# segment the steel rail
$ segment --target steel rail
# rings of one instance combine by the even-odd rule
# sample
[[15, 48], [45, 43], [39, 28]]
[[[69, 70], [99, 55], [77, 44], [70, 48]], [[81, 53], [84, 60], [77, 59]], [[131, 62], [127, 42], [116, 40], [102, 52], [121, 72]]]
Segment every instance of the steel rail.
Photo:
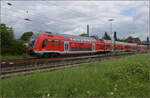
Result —
[[13, 76], [20, 75], [25, 74], [23, 75], [29, 74], [36, 71], [37, 70], [42, 71], [55, 70], [61, 68], [70, 67], [83, 64], [84, 63], [86, 63], [94, 61], [100, 61], [105, 59], [109, 59], [113, 57], [113, 58], [116, 57], [126, 56], [136, 54], [134, 53], [126, 53], [124, 54], [115, 54], [101, 55], [85, 56], [80, 57], [64, 58], [53, 60], [49, 60], [42, 62], [44, 61], [37, 62], [31, 63], [33, 62], [29, 62], [28, 65], [27, 65], [23, 63], [22, 64], [24, 65], [20, 66], [16, 66], [6, 67], [1, 68], [1, 73], [0, 71], [1, 78], [5, 78]]

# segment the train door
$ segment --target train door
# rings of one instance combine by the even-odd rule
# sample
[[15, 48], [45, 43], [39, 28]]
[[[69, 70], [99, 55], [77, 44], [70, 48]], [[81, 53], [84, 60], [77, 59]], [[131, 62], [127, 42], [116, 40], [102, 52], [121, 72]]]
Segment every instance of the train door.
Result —
[[67, 53], [68, 53], [69, 49], [69, 41], [64, 41], [64, 52]]
[[93, 52], [95, 52], [95, 43], [93, 43]]

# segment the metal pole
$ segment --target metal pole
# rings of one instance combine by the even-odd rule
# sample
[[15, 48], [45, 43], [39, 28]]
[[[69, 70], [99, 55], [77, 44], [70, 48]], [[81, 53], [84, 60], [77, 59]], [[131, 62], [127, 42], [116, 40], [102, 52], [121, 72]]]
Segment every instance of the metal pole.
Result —
[[[111, 29], [110, 27], [111, 31], [111, 42], [113, 42], [113, 37], [112, 26], [112, 21], [110, 25], [111, 25]], [[112, 51], [114, 51], [114, 44], [112, 47]]]
[[[111, 22], [111, 42], [114, 43], [113, 33], [112, 30], [112, 20]], [[112, 51], [114, 51], [114, 44], [112, 46]]]
[[149, 49], [149, 53], [150, 51], [150, 30], [149, 32], [148, 43]]
[[[148, 51], [150, 52], [150, 30], [148, 26], [148, 49], [149, 47]], [[150, 17], [149, 19], [150, 15], [150, 14], [148, 14], [149, 18], [148, 16], [148, 22], [149, 20], [148, 24], [150, 24]], [[150, 0], [148, 3], [150, 4]], [[148, 9], [149, 10], [150, 12], [150, 9]]]
[[[113, 38], [112, 25], [112, 21], [114, 21], [114, 19], [109, 19], [107, 20], [111, 22], [110, 26], [111, 24], [111, 29], [110, 27], [111, 31], [111, 42], [113, 42]], [[114, 45], [113, 43], [112, 50], [113, 52], [114, 50]]]
[[150, 42], [149, 37], [147, 37], [147, 41], [148, 51], [150, 51]]
[[113, 39], [112, 40], [113, 36], [112, 31], [112, 21], [111, 24], [111, 29], [110, 27], [111, 31], [111, 43]]
[[87, 24], [87, 34], [89, 38], [89, 24]]

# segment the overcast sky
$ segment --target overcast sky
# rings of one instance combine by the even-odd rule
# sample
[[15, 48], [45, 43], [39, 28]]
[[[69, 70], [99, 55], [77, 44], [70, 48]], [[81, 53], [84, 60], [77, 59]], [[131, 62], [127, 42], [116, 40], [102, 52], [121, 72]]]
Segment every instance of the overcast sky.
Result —
[[[109, 19], [113, 18], [112, 24], [113, 28], [112, 31], [116, 31], [117, 32], [117, 36], [121, 38], [125, 38], [129, 36], [138, 37], [140, 37], [141, 40], [145, 40], [148, 35], [149, 29], [149, 2], [147, 1], [2, 1], [1, 4], [1, 21], [14, 29], [15, 33], [15, 37], [18, 38], [25, 32], [30, 31], [37, 33], [37, 32], [48, 31], [56, 33], [61, 33], [74, 35], [78, 35], [84, 32], [86, 32], [86, 24], [89, 24], [90, 28], [90, 35], [95, 35], [100, 37], [101, 38], [103, 36], [104, 32], [109, 32], [107, 33], [111, 35], [110, 31], [110, 23]], [[23, 20], [25, 19], [29, 19], [32, 21]], [[13, 5], [11, 5], [7, 3], [11, 3]]]

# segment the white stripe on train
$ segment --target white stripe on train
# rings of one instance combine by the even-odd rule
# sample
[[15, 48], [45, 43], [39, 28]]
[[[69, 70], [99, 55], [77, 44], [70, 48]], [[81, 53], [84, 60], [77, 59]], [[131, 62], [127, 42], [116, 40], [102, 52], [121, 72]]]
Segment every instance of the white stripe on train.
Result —
[[[43, 55], [41, 54], [48, 53], [53, 53], [66, 54], [72, 54], [85, 53], [92, 53], [101, 52], [105, 52], [114, 51], [112, 50], [98, 50], [96, 51], [78, 51], [74, 52], [70, 51], [33, 51], [38, 54], [39, 54]], [[117, 51], [125, 51], [123, 50], [114, 50]]]

